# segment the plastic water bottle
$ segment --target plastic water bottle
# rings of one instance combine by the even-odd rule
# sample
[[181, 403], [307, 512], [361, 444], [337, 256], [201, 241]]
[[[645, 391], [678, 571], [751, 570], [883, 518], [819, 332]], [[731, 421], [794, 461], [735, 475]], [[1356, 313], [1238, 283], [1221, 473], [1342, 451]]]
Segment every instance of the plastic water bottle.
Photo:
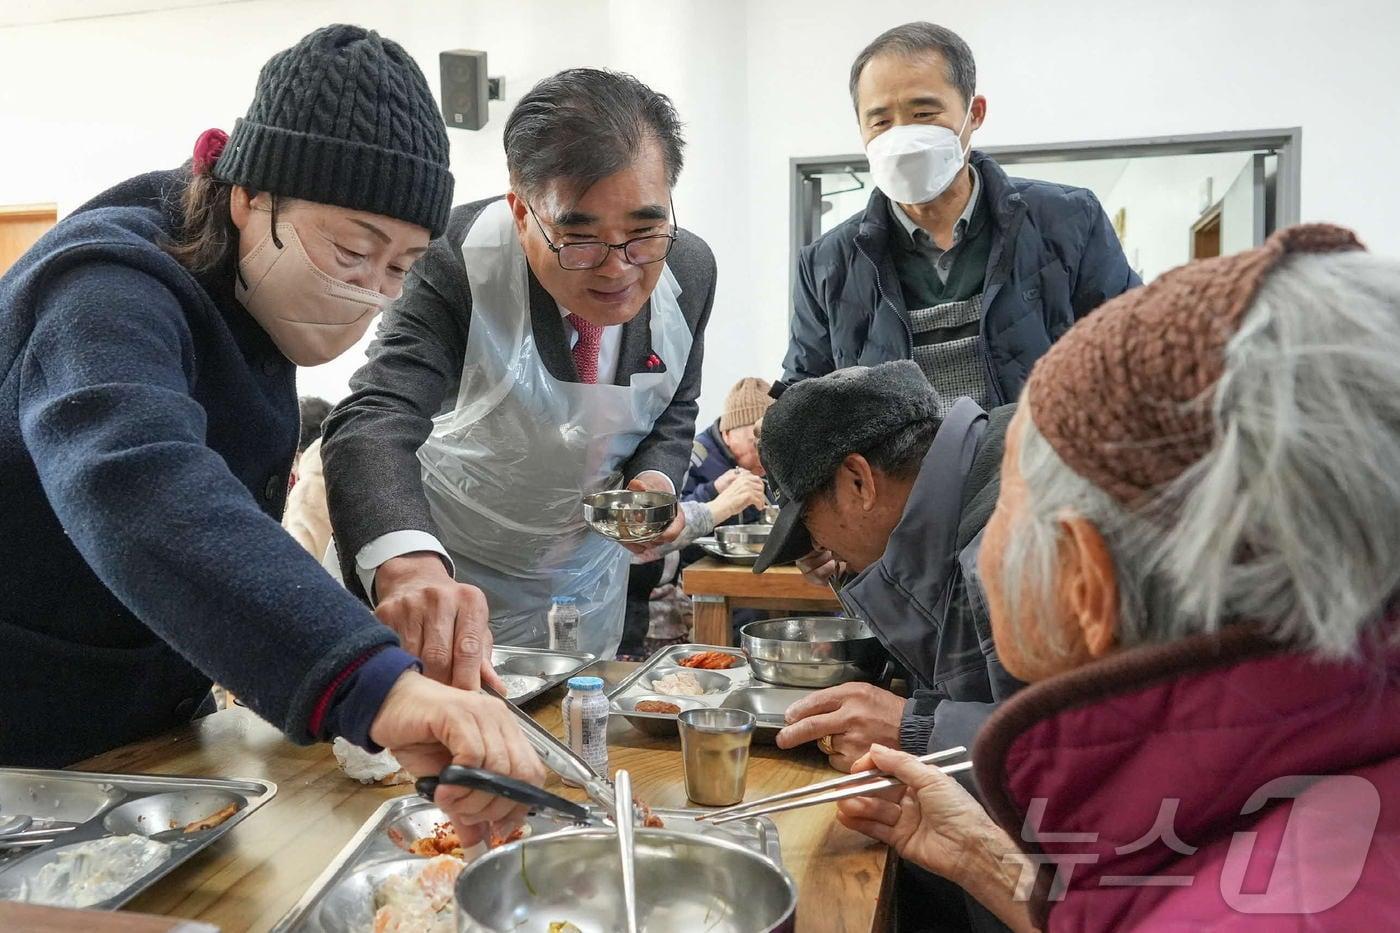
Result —
[[[603, 681], [600, 677], [581, 676], [568, 679], [568, 691], [561, 705], [568, 747], [586, 761], [600, 777], [608, 778], [608, 755], [607, 732], [609, 716], [609, 702], [603, 692]], [[573, 786], [578, 785], [565, 781]]]
[[577, 608], [575, 598], [562, 596], [553, 598], [553, 604], [548, 613], [549, 643], [551, 650], [573, 652], [577, 652], [579, 644], [580, 613]]

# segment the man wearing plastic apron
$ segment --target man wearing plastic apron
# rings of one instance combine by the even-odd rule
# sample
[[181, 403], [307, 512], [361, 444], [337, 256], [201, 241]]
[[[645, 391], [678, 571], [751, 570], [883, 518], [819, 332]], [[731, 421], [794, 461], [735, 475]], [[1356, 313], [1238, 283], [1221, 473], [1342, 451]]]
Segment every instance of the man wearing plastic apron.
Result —
[[[517, 104], [502, 132], [512, 186], [507, 196], [454, 208], [445, 235], [432, 243], [386, 316], [347, 397], [326, 421], [323, 451], [330, 513], [345, 583], [368, 597], [430, 676], [472, 689], [490, 672], [492, 642], [544, 646], [551, 597], [574, 596], [583, 612], [582, 647], [608, 656], [616, 649], [624, 612], [626, 551], [585, 528], [581, 498], [612, 485], [674, 493], [684, 477], [694, 437], [705, 328], [714, 299], [716, 265], [706, 243], [677, 225], [670, 195], [683, 163], [679, 120], [668, 99], [630, 77], [592, 69], [572, 69], [542, 81]], [[662, 538], [673, 541], [684, 525], [679, 517]]]
[[[680, 370], [634, 375], [629, 386], [570, 383], [555, 379], [544, 366], [529, 327], [528, 268], [505, 201], [487, 206], [466, 236], [462, 252], [471, 290], [473, 314], [456, 408], [434, 420], [433, 433], [419, 451], [425, 490], [439, 537], [456, 566], [456, 576], [480, 588], [487, 598], [494, 641], [508, 645], [548, 646], [546, 615], [553, 596], [574, 596], [581, 613], [580, 649], [606, 658], [614, 655], [622, 635], [630, 554], [622, 546], [589, 530], [582, 517], [582, 496], [618, 485], [620, 468], [671, 401], [680, 381]], [[693, 338], [677, 303], [679, 285], [666, 269], [651, 296], [651, 342], [659, 359], [684, 361], [689, 355]]]

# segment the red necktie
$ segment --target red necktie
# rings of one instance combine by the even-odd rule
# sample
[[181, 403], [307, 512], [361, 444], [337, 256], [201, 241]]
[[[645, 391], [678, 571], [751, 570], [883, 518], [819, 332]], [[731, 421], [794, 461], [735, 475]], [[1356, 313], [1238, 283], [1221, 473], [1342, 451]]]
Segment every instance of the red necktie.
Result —
[[598, 370], [601, 339], [603, 327], [588, 321], [570, 312], [566, 318], [577, 334], [578, 338], [573, 348], [572, 353], [581, 382], [585, 384], [596, 384], [598, 379]]

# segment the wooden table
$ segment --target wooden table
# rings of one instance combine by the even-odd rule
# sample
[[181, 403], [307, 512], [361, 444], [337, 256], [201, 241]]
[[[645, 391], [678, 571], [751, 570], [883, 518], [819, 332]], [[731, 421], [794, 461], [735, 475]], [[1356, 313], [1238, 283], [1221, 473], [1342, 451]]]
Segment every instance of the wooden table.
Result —
[[694, 639], [697, 643], [732, 646], [731, 611], [735, 608], [771, 609], [787, 612], [841, 611], [841, 605], [829, 587], [810, 584], [795, 566], [774, 567], [761, 574], [755, 574], [750, 566], [728, 563], [717, 558], [707, 557], [687, 567], [683, 573], [682, 588], [693, 600]]
[[[182, 729], [93, 758], [77, 766], [80, 770], [267, 779], [278, 784], [278, 793], [260, 811], [134, 901], [132, 911], [202, 920], [230, 933], [268, 930], [303, 894], [346, 843], [384, 801], [408, 792], [406, 787], [363, 786], [342, 775], [328, 746], [297, 747], [247, 709], [232, 709], [216, 713]], [[874, 933], [888, 929], [895, 861], [886, 848], [840, 826], [834, 819], [834, 805], [776, 814], [784, 864], [799, 887], [798, 930], [813, 933]], [[646, 737], [616, 717], [609, 728], [611, 765], [631, 771], [635, 792], [656, 807], [686, 807], [678, 739]], [[749, 799], [833, 777], [824, 757], [811, 748], [786, 752], [755, 745], [747, 783]], [[559, 711], [562, 688], [533, 701], [527, 709], [556, 734], [562, 735]], [[636, 665], [606, 661], [589, 670], [613, 686]], [[548, 789], [581, 800], [581, 793], [552, 777]]]
[[74, 910], [46, 907], [10, 902], [0, 902], [0, 930], [30, 933], [221, 933], [217, 928], [204, 923], [180, 918], [158, 917], [126, 911], [118, 912], [102, 912], [91, 910]]

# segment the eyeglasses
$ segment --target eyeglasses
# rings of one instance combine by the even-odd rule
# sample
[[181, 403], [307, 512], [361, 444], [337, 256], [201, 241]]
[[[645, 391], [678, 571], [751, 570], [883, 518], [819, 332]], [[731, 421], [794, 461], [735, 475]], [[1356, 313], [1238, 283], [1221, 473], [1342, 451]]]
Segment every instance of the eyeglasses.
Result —
[[602, 241], [556, 245], [551, 239], [531, 206], [527, 202], [527, 206], [549, 248], [556, 256], [561, 267], [568, 271], [584, 271], [598, 268], [604, 265], [613, 250], [621, 250], [627, 263], [639, 266], [663, 261], [668, 257], [677, 237], [678, 227], [675, 223], [674, 206], [671, 202], [672, 231], [664, 234], [656, 234], [633, 238], [619, 244], [609, 244]]

